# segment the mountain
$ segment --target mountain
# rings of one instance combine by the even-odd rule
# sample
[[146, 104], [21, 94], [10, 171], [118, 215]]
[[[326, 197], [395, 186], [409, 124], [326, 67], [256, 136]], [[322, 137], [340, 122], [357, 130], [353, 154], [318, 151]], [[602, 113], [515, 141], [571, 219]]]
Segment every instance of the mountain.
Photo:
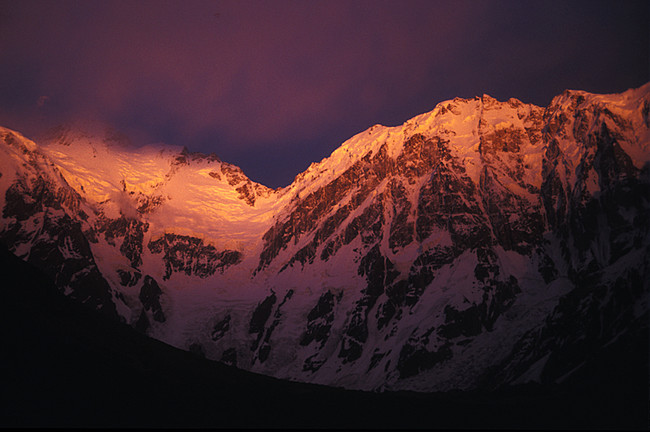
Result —
[[[4, 353], [0, 358], [3, 384], [0, 388], [0, 427], [172, 427], [335, 428], [392, 429], [491, 428], [616, 428], [643, 429], [647, 419], [647, 406], [643, 401], [645, 385], [637, 380], [637, 385], [630, 387], [612, 373], [611, 362], [599, 365], [604, 377], [596, 390], [573, 385], [564, 385], [546, 388], [536, 385], [513, 386], [500, 391], [435, 393], [387, 392], [379, 394], [285, 381], [227, 366], [175, 348], [140, 334], [127, 325], [105, 316], [64, 296], [44, 273], [0, 247], [0, 270], [6, 282], [0, 292], [0, 334]], [[635, 370], [626, 370], [633, 377]]]
[[360, 390], [411, 391], [487, 390], [528, 383], [561, 384], [599, 369], [601, 365], [622, 355], [641, 381], [647, 383], [650, 191], [650, 83], [620, 94], [602, 95], [567, 90], [544, 108], [511, 99], [502, 103], [488, 96], [440, 102], [433, 110], [396, 127], [374, 126], [348, 140], [330, 156], [298, 175], [290, 186], [273, 190], [249, 180], [240, 169], [212, 155], [193, 154], [184, 148], [127, 146], [113, 133], [92, 135], [63, 127], [36, 144], [10, 129], [0, 129], [0, 240], [13, 254], [44, 272], [66, 296], [165, 343], [236, 367], [284, 379]]

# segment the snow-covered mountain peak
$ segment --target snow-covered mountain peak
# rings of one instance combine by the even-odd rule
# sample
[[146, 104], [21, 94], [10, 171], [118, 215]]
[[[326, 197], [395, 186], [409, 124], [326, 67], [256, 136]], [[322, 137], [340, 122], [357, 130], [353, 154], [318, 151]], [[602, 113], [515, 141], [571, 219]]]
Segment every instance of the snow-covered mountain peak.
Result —
[[548, 120], [547, 133], [556, 136], [557, 148], [564, 157], [568, 166], [573, 166], [572, 161], [576, 160], [577, 155], [587, 152], [594, 153], [593, 136], [615, 139], [617, 145], [630, 157], [631, 163], [639, 170], [650, 161], [650, 83], [635, 89], [631, 89], [619, 94], [595, 94], [578, 90], [567, 90], [552, 99], [545, 114]]
[[247, 178], [239, 167], [223, 162], [216, 156], [189, 152], [186, 148], [156, 145], [138, 147], [115, 145], [84, 135], [75, 139], [51, 140], [42, 146], [42, 151], [59, 167], [71, 186], [100, 212], [110, 218], [139, 216], [150, 225], [150, 234], [155, 237], [170, 231], [203, 238], [209, 243], [228, 246], [239, 250], [250, 249], [270, 222], [272, 209], [283, 203], [282, 199], [277, 199], [278, 193]]
[[[608, 344], [626, 330], [623, 317], [647, 317], [647, 303], [639, 303], [647, 279], [648, 185], [639, 168], [650, 156], [648, 85], [619, 95], [596, 95], [568, 90], [545, 109], [513, 99], [501, 101], [486, 95], [446, 101], [396, 127], [374, 126], [350, 138], [325, 159], [313, 164], [288, 187], [274, 191], [251, 181], [234, 165], [183, 148], [153, 145], [138, 148], [113, 139], [67, 131], [54, 140], [36, 144], [8, 129], [0, 129], [0, 239], [18, 256], [46, 269], [64, 293], [107, 312], [158, 339], [246, 369], [286, 378], [365, 389], [447, 389], [560, 377], [579, 369], [591, 347]], [[576, 345], [567, 357], [554, 358], [557, 346]], [[582, 323], [599, 331], [584, 333]]]
[[375, 154], [381, 146], [385, 144], [393, 131], [400, 128], [388, 127], [377, 124], [353, 136], [342, 144], [327, 157], [318, 162], [313, 163], [303, 172], [297, 175], [293, 183], [287, 189], [292, 196], [303, 196], [329, 183], [348, 169], [356, 162], [366, 156]]
[[[473, 180], [478, 182], [480, 153], [478, 144], [482, 135], [488, 135], [497, 131], [517, 130], [523, 133], [527, 129], [533, 129], [541, 120], [543, 109], [531, 104], [525, 104], [516, 99], [512, 98], [506, 102], [501, 102], [487, 95], [470, 99], [457, 98], [438, 103], [432, 111], [415, 116], [399, 126], [389, 127], [377, 124], [357, 134], [346, 141], [329, 156], [317, 163], [313, 163], [306, 171], [300, 174], [289, 188], [295, 193], [299, 191], [303, 195], [324, 186], [364, 157], [372, 157], [384, 147], [387, 156], [395, 160], [404, 150], [404, 143], [411, 137], [418, 134], [428, 137], [439, 137], [445, 140], [453, 155], [465, 162]], [[524, 153], [531, 155], [540, 153], [538, 136], [534, 140], [534, 147]]]

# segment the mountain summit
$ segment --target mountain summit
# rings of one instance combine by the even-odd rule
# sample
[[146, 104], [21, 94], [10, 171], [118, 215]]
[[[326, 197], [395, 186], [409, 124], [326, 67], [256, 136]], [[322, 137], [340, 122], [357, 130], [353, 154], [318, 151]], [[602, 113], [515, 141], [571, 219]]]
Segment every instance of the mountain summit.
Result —
[[169, 344], [244, 369], [288, 379], [364, 390], [440, 390], [490, 388], [526, 382], [556, 383], [569, 379], [612, 350], [647, 354], [650, 235], [650, 83], [620, 94], [602, 95], [567, 90], [544, 108], [512, 99], [502, 102], [488, 96], [449, 100], [397, 127], [374, 126], [348, 140], [330, 156], [298, 175], [290, 186], [273, 190], [249, 180], [239, 168], [215, 157], [168, 147], [134, 148], [117, 143], [109, 136], [90, 136], [63, 129], [38, 144], [9, 129], [0, 128], [0, 240], [17, 256], [43, 270], [64, 294]]

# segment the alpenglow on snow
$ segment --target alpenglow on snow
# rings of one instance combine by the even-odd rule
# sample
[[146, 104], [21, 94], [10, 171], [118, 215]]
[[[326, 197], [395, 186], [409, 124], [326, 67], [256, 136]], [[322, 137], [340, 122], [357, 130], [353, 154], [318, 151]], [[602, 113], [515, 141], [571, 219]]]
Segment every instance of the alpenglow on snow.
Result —
[[602, 95], [566, 90], [545, 108], [511, 99], [502, 103], [489, 96], [449, 100], [397, 127], [374, 126], [352, 137], [321, 162], [313, 164], [287, 187], [273, 190], [249, 180], [239, 168], [220, 159], [173, 147], [128, 148], [107, 138], [63, 128], [37, 144], [8, 129], [0, 128], [0, 239], [16, 255], [45, 271], [65, 294], [162, 341], [244, 369], [289, 379], [358, 389], [422, 391], [495, 387], [503, 383], [554, 382], [580, 368], [601, 347], [615, 343], [619, 335], [647, 328], [650, 243], [650, 84], [618, 94]]

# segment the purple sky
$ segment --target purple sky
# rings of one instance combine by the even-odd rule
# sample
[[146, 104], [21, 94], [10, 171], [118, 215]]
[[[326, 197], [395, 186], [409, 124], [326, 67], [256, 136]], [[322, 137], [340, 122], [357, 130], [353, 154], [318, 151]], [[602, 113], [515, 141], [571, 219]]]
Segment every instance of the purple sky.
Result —
[[431, 109], [441, 100], [487, 94], [502, 100], [512, 97], [543, 106], [567, 87], [599, 93], [619, 92], [649, 82], [650, 1], [432, 1], [332, 1], [135, 1], [57, 1], [0, 0], [0, 123], [34, 138], [52, 126], [75, 120], [101, 121], [127, 134], [136, 145], [157, 142], [186, 146], [192, 151], [213, 152], [226, 161], [239, 165], [250, 178], [272, 187], [285, 186], [311, 163], [327, 156], [346, 139], [377, 123], [394, 126]]

